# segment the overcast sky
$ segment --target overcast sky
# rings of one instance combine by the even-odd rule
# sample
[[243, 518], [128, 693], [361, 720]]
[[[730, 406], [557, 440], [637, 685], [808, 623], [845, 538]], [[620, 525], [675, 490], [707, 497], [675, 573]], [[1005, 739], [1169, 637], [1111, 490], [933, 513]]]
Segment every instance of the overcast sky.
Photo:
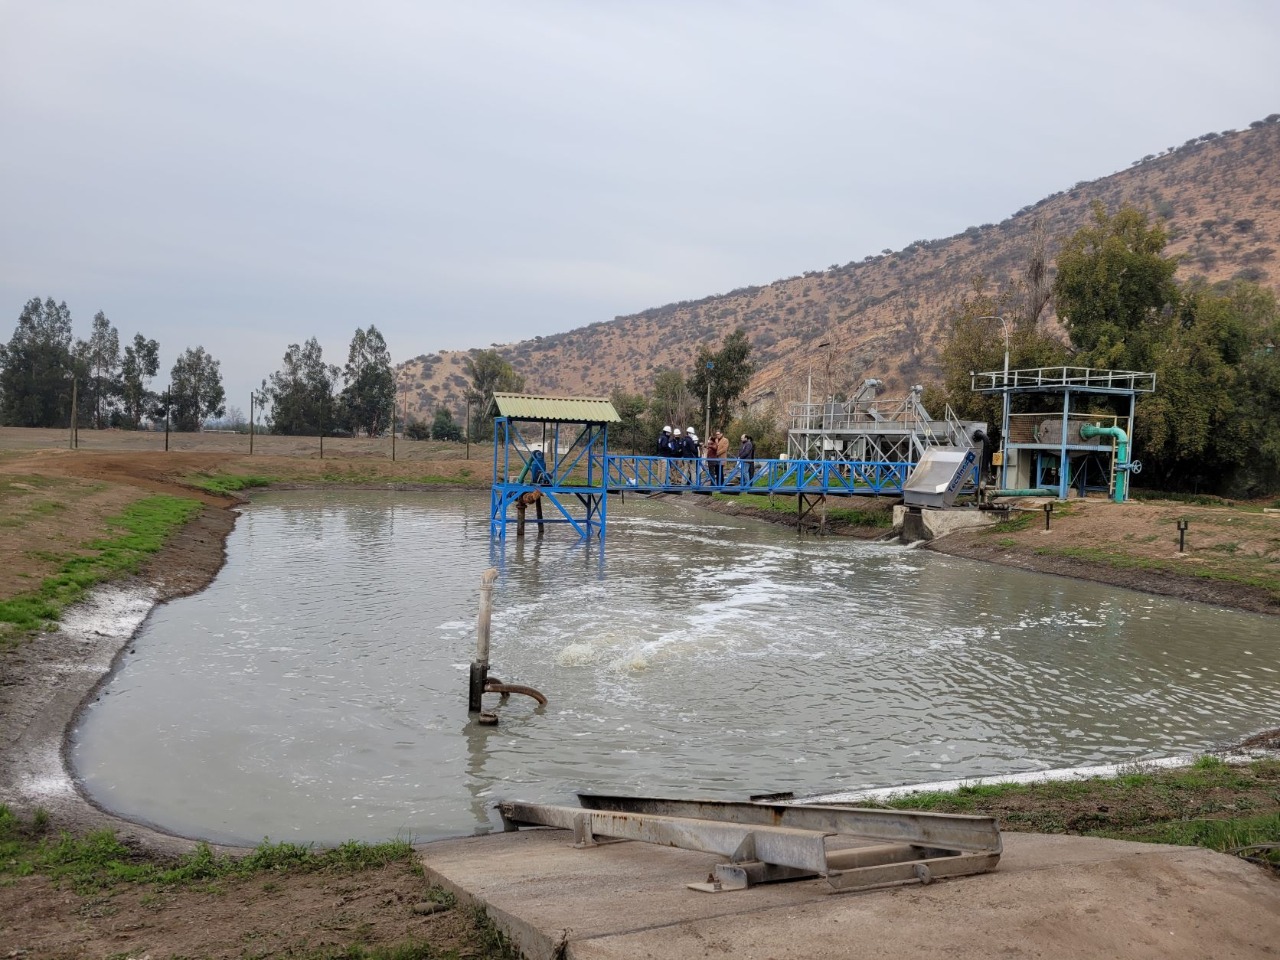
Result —
[[67, 301], [82, 337], [95, 311], [104, 310], [126, 340], [139, 330], [162, 344], [162, 386], [177, 352], [200, 343], [221, 360], [230, 403], [247, 410], [249, 389], [278, 366], [287, 345], [317, 335], [329, 360], [342, 364], [354, 328], [377, 324], [397, 362], [425, 352], [509, 342], [852, 260], [1003, 219], [1028, 203], [1209, 131], [1237, 129], [1280, 109], [1280, 3], [1273, 1], [1051, 3], [665, 2], [481, 2], [266, 0], [0, 0], [0, 339], [9, 339], [23, 304], [34, 295]]

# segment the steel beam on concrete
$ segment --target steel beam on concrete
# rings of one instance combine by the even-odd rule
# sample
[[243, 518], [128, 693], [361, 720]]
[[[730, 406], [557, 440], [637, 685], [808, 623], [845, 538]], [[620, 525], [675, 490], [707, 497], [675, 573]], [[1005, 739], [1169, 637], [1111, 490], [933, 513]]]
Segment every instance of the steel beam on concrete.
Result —
[[[726, 856], [730, 862], [717, 865], [706, 882], [688, 884], [692, 889], [709, 892], [745, 889], [753, 884], [810, 877], [824, 877], [834, 890], [849, 890], [897, 884], [930, 882], [935, 878], [988, 872], [997, 866], [1003, 845], [994, 818], [806, 805], [739, 803], [580, 795], [584, 809], [513, 801], [498, 804], [507, 831], [524, 826], [549, 826], [573, 831], [576, 847], [595, 846], [597, 837], [640, 841]], [[827, 839], [835, 835], [890, 843], [828, 852]]]

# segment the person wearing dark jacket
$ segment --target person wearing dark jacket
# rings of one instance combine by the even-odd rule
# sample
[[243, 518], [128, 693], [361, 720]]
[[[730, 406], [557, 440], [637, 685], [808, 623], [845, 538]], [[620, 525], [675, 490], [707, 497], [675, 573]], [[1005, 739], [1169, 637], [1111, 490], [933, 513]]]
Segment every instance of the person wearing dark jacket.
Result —
[[748, 434], [743, 434], [737, 458], [741, 461], [740, 469], [743, 486], [749, 486], [753, 480], [755, 449], [753, 441]]
[[671, 427], [668, 425], [663, 427], [657, 441], [657, 456], [662, 457], [669, 457], [673, 456], [672, 447], [672, 442]]

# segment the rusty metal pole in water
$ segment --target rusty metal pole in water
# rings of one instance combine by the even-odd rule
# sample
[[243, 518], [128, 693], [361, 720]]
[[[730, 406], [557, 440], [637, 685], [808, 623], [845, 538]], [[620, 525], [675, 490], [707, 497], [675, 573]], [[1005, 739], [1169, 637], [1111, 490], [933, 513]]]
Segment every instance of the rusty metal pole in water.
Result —
[[477, 713], [482, 711], [482, 698], [485, 688], [489, 665], [490, 633], [494, 585], [499, 572], [496, 568], [489, 568], [482, 574], [479, 610], [477, 625], [477, 655], [470, 668], [469, 701], [469, 712]]

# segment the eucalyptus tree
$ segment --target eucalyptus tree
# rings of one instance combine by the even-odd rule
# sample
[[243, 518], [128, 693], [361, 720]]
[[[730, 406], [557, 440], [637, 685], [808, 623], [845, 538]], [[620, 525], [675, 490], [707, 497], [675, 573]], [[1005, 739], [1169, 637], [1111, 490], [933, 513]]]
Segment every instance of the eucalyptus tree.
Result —
[[134, 336], [133, 342], [125, 347], [120, 369], [120, 386], [124, 417], [127, 423], [135, 429], [139, 426], [144, 413], [154, 403], [155, 397], [148, 385], [159, 370], [159, 347], [156, 340], [147, 338], [139, 333]]
[[272, 405], [271, 428], [274, 433], [289, 435], [318, 435], [334, 425], [334, 391], [341, 374], [339, 367], [324, 362], [320, 345], [314, 336], [303, 345], [290, 344], [284, 355], [282, 369], [270, 375], [266, 393]]
[[101, 309], [93, 318], [89, 339], [78, 344], [79, 352], [87, 372], [85, 393], [87, 405], [92, 411], [94, 426], [100, 430], [108, 425], [112, 406], [121, 394], [121, 382], [119, 376], [121, 368], [121, 355], [118, 331], [110, 322]]
[[72, 351], [72, 322], [70, 312], [65, 303], [56, 303], [51, 297], [43, 301], [34, 297], [23, 307], [12, 338], [0, 348], [0, 422], [12, 426], [41, 427], [65, 426], [68, 422], [73, 381], [84, 372]]
[[202, 346], [186, 349], [175, 363], [171, 371], [170, 399], [174, 428], [180, 431], [198, 432], [206, 418], [221, 416], [225, 411], [225, 395], [220, 370], [220, 363], [204, 350]]
[[345, 386], [340, 395], [343, 416], [351, 425], [353, 433], [363, 432], [370, 437], [379, 435], [390, 425], [395, 397], [395, 384], [389, 352], [382, 335], [372, 323], [367, 330], [357, 328], [350, 345], [348, 359], [343, 371]]

